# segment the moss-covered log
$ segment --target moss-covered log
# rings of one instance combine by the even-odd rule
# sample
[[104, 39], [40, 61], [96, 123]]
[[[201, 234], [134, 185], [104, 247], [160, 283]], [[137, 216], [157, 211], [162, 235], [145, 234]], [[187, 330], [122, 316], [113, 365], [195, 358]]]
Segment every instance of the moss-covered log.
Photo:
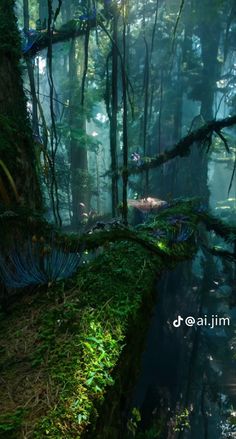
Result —
[[[82, 266], [71, 280], [56, 283], [49, 289], [42, 287], [32, 295], [24, 295], [21, 302], [13, 305], [11, 314], [3, 315], [0, 342], [1, 355], [0, 366], [2, 379], [0, 388], [1, 396], [0, 436], [12, 438], [16, 437], [43, 438], [73, 439], [98, 437], [103, 439], [118, 438], [123, 421], [121, 407], [129, 397], [132, 387], [130, 376], [137, 372], [142, 348], [142, 337], [153, 301], [152, 288], [154, 281], [164, 270], [173, 268], [176, 264], [183, 260], [191, 259], [197, 250], [196, 236], [199, 223], [204, 223], [209, 230], [213, 230], [229, 242], [235, 242], [235, 228], [226, 225], [212, 216], [199, 209], [199, 204], [192, 200], [185, 202], [177, 202], [162, 211], [147, 224], [140, 225], [135, 231], [124, 228], [98, 231], [81, 236], [55, 236], [58, 244], [66, 243], [67, 248], [76, 249], [80, 248], [95, 249], [103, 245], [103, 253], [91, 262]], [[135, 329], [139, 330], [143, 332], [135, 336], [134, 350], [130, 351], [130, 345]], [[106, 424], [96, 421], [104, 409]]]
[[219, 135], [224, 142], [225, 147], [227, 148], [227, 143], [225, 143], [225, 140], [221, 132], [222, 129], [231, 127], [236, 124], [236, 114], [234, 116], [219, 120], [218, 121], [214, 120], [207, 123], [199, 129], [195, 130], [183, 138], [172, 148], [163, 152], [156, 157], [150, 158], [145, 159], [143, 163], [139, 166], [129, 167], [129, 175], [141, 173], [150, 169], [156, 168], [173, 159], [177, 157], [183, 157], [189, 155], [191, 147], [195, 144], [196, 148], [204, 142], [209, 146], [211, 142], [212, 135], [215, 134]]
[[[127, 356], [128, 348], [124, 351], [125, 344], [130, 342], [130, 338], [135, 327], [140, 329], [139, 318], [147, 321], [153, 301], [153, 284], [156, 278], [167, 266], [161, 257], [151, 253], [138, 244], [116, 243], [91, 263], [81, 268], [76, 276], [66, 283], [62, 282], [47, 291], [40, 290], [32, 296], [24, 296], [21, 303], [16, 304], [10, 315], [2, 316], [0, 344], [1, 354], [0, 366], [1, 382], [0, 390], [1, 396], [0, 436], [12, 438], [17, 437], [42, 438], [50, 438], [67, 439], [87, 437], [88, 429], [92, 428], [91, 437], [97, 437], [94, 428], [99, 414], [102, 410], [107, 391], [116, 384], [118, 388], [118, 398], [125, 398], [125, 387], [119, 388], [119, 360], [126, 365], [126, 371], [131, 373], [133, 362], [139, 362], [142, 347], [137, 345], [132, 355]], [[175, 248], [175, 258], [168, 266], [171, 267], [184, 257], [191, 258], [195, 250], [189, 242], [184, 245], [179, 245], [179, 259]], [[120, 401], [114, 400], [111, 415], [119, 408]], [[104, 438], [117, 437], [108, 429]], [[116, 419], [119, 426], [121, 419]]]
[[164, 247], [158, 243], [155, 237], [155, 230], [161, 230], [165, 229], [167, 233], [163, 240], [167, 242], [173, 234], [173, 229], [172, 225], [168, 225], [170, 219], [177, 216], [177, 225], [179, 216], [179, 224], [181, 224], [181, 214], [187, 218], [185, 225], [191, 224], [190, 228], [194, 234], [197, 225], [201, 223], [205, 225], [208, 231], [213, 231], [227, 242], [233, 244], [236, 240], [236, 226], [233, 224], [227, 224], [223, 221], [206, 210], [197, 199], [183, 200], [174, 201], [158, 212], [153, 218], [152, 222], [135, 227], [125, 227], [121, 224], [114, 222], [101, 223], [89, 232], [81, 234], [67, 234], [55, 230], [54, 226], [44, 220], [37, 214], [25, 208], [20, 208], [14, 212], [12, 211], [0, 212], [0, 230], [5, 237], [9, 230], [14, 238], [14, 229], [22, 229], [22, 235], [27, 239], [33, 236], [39, 240], [43, 237], [46, 241], [51, 239], [52, 233], [55, 238], [54, 243], [60, 247], [72, 252], [83, 252], [84, 250], [93, 251], [110, 243], [125, 241], [136, 243], [141, 245], [152, 253], [167, 259], [171, 257], [168, 250], [168, 246]]

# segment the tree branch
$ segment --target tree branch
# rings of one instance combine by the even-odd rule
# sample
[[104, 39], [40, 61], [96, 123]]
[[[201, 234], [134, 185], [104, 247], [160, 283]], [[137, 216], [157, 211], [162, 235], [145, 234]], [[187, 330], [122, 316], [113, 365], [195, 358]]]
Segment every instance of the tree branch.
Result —
[[209, 122], [200, 128], [192, 132], [183, 138], [171, 149], [163, 152], [157, 156], [153, 158], [148, 158], [139, 166], [133, 166], [129, 167], [129, 175], [138, 174], [143, 172], [147, 170], [156, 168], [173, 159], [179, 156], [182, 157], [189, 155], [192, 146], [194, 142], [201, 143], [208, 139], [215, 132], [218, 136], [221, 134], [220, 131], [224, 128], [230, 127], [236, 124], [236, 114], [234, 116], [219, 120], [214, 120]]
[[[84, 21], [79, 25], [73, 22], [65, 24], [61, 29], [54, 31], [51, 37], [51, 44], [55, 44], [67, 41], [74, 38], [86, 35], [87, 31], [87, 25]], [[50, 42], [50, 38], [48, 32], [42, 31], [37, 39], [30, 49], [30, 50], [26, 52], [25, 56], [30, 57], [35, 56], [36, 53], [41, 51], [46, 48], [47, 48]], [[91, 29], [96, 28], [97, 24], [97, 19], [93, 19], [89, 21], [89, 28]]]
[[[162, 258], [169, 259], [167, 252], [161, 249], [148, 240], [148, 237], [143, 236], [138, 232], [129, 229], [124, 227], [118, 228], [116, 227], [112, 230], [101, 230], [97, 232], [84, 234], [80, 236], [76, 235], [69, 235], [67, 236], [63, 235], [61, 239], [65, 242], [66, 247], [71, 251], [80, 251], [85, 249], [89, 251], [94, 250], [107, 244], [122, 241], [129, 241], [137, 243], [141, 245], [152, 253], [161, 256]], [[60, 242], [60, 236], [58, 236], [59, 240]]]

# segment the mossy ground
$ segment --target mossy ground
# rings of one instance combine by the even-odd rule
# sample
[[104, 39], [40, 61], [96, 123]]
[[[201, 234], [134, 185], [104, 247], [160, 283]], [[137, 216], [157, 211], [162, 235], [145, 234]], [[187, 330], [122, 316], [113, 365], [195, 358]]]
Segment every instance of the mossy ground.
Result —
[[[103, 252], [93, 260], [81, 267], [76, 275], [68, 281], [58, 283], [49, 288], [39, 289], [30, 294], [24, 294], [8, 315], [1, 315], [0, 356], [0, 438], [50, 438], [59, 439], [82, 438], [96, 423], [98, 415], [102, 412], [108, 389], [113, 389], [118, 375], [113, 371], [118, 367], [126, 343], [130, 343], [129, 332], [132, 327], [138, 328], [138, 323], [144, 309], [143, 305], [151, 300], [154, 281], [163, 270], [173, 267], [177, 262], [191, 257], [196, 248], [194, 237], [199, 216], [192, 212], [192, 203], [182, 206], [176, 205], [161, 214], [147, 226], [140, 229], [140, 233], [163, 252], [157, 254], [138, 244], [127, 242], [103, 245]], [[182, 234], [187, 232], [188, 238], [180, 241]]]
[[103, 400], [107, 388], [113, 384], [112, 372], [118, 360], [124, 345], [127, 328], [135, 317], [145, 296], [147, 301], [151, 292], [156, 274], [161, 268], [162, 262], [140, 246], [121, 243], [109, 247], [94, 261], [81, 268], [78, 274], [66, 284], [61, 283], [46, 291], [37, 291], [32, 295], [23, 297], [20, 304], [14, 307], [9, 315], [2, 318], [0, 343], [1, 349], [1, 402], [0, 435], [15, 438], [20, 437], [79, 438], [84, 432], [91, 421], [95, 422], [97, 411]]

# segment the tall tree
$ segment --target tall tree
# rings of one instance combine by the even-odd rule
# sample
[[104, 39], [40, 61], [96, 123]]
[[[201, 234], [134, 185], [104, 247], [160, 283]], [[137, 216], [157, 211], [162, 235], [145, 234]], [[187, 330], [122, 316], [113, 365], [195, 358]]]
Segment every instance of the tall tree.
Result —
[[114, 12], [113, 23], [112, 21], [113, 31], [113, 40], [111, 56], [112, 56], [112, 69], [111, 102], [111, 112], [108, 111], [110, 122], [110, 146], [111, 158], [112, 180], [112, 215], [115, 216], [116, 214], [118, 203], [118, 188], [117, 165], [117, 125], [118, 103], [118, 53], [117, 49], [118, 41], [118, 12], [117, 7]]
[[[33, 131], [38, 137], [39, 133], [38, 109], [38, 106], [36, 90], [34, 74], [34, 66], [35, 62], [34, 58], [33, 58], [26, 56], [26, 63], [28, 74], [31, 94], [32, 104], [32, 125]], [[24, 31], [25, 35], [27, 35], [29, 31], [30, 26], [29, 9], [29, 0], [24, 0], [23, 4], [24, 14]]]
[[[0, 5], [0, 81], [1, 85], [0, 90], [0, 158], [4, 163], [5, 171], [0, 170], [0, 183], [3, 191], [5, 191], [5, 202], [13, 203], [17, 199], [18, 203], [23, 203], [33, 208], [39, 208], [41, 205], [41, 198], [36, 169], [36, 158], [30, 125], [27, 112], [20, 67], [19, 65], [21, 54], [20, 40], [14, 10], [14, 0], [1, 0]], [[11, 178], [16, 187], [16, 193], [13, 189], [13, 184], [10, 185]]]
[[73, 225], [75, 228], [79, 227], [83, 218], [84, 209], [83, 205], [85, 205], [88, 211], [90, 198], [89, 191], [88, 161], [86, 139], [86, 117], [85, 108], [82, 104], [82, 93], [81, 82], [80, 80], [83, 73], [77, 66], [77, 61], [76, 44], [75, 40], [72, 39], [69, 57], [69, 61], [70, 103], [69, 120], [70, 128], [70, 151], [71, 173], [72, 202], [73, 220]]

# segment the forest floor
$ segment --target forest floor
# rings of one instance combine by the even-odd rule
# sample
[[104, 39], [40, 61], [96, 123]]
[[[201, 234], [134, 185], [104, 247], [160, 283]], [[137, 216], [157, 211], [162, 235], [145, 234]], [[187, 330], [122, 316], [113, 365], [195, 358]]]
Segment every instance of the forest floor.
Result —
[[125, 337], [128, 326], [132, 324], [144, 298], [148, 299], [153, 289], [153, 284], [157, 274], [157, 267], [162, 268], [159, 260], [139, 245], [120, 243], [108, 247], [97, 259], [81, 268], [76, 276], [65, 283], [61, 282], [49, 289], [40, 289], [32, 294], [24, 294], [20, 302], [12, 307], [9, 314], [2, 316], [0, 343], [1, 354], [0, 365], [1, 369], [0, 382], [0, 437], [14, 438], [19, 437], [50, 438], [77, 437], [85, 431], [92, 417], [94, 423], [97, 416], [97, 410], [103, 401], [107, 387], [113, 385], [113, 372], [125, 343]]
[[[74, 276], [68, 280], [59, 282], [47, 288], [41, 287], [30, 293], [25, 292], [7, 314], [1, 314], [0, 333], [0, 437], [12, 439], [17, 438], [80, 438], [96, 427], [97, 419], [102, 412], [109, 390], [117, 386], [117, 373], [123, 353], [132, 351], [129, 334], [131, 328], [143, 331], [143, 319], [147, 318], [147, 303], [153, 304], [153, 284], [164, 270], [172, 269], [181, 260], [191, 259], [196, 250], [195, 233], [199, 219], [191, 203], [177, 204], [162, 213], [140, 233], [148, 233], [158, 250], [156, 254], [140, 244], [125, 242], [104, 245], [102, 253], [91, 261], [82, 265]], [[141, 356], [142, 345], [136, 357]]]

